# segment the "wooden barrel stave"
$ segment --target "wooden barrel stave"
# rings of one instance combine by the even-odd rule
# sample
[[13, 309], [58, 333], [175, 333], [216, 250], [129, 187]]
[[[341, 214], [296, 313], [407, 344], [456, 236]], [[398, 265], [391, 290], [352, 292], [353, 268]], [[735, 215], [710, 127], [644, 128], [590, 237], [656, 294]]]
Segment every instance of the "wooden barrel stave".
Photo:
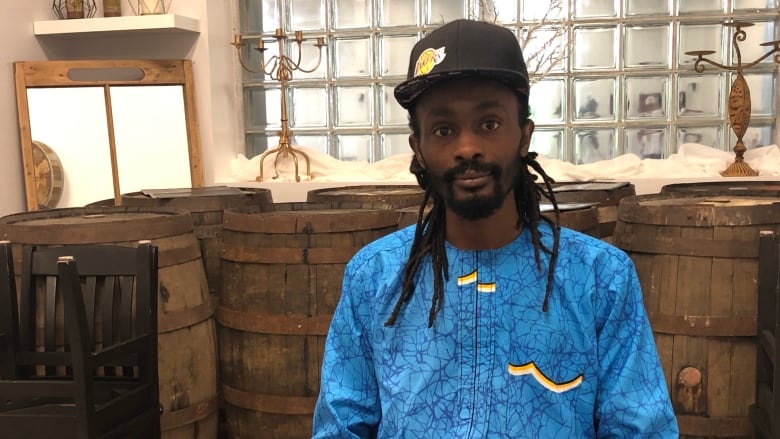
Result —
[[[558, 206], [560, 214], [560, 226], [576, 230], [594, 237], [600, 238], [601, 231], [598, 214], [597, 203], [559, 203]], [[550, 204], [541, 204], [540, 208], [542, 215], [552, 220], [556, 220], [553, 211], [553, 206]]]
[[558, 182], [553, 184], [554, 195], [558, 203], [598, 203], [597, 210], [600, 227], [599, 236], [606, 242], [612, 242], [612, 237], [617, 220], [618, 207], [621, 199], [627, 197], [636, 195], [634, 184], [626, 182], [596, 181], [594, 182]]
[[325, 338], [331, 317], [340, 297], [344, 266], [355, 252], [365, 244], [397, 229], [397, 214], [391, 210], [330, 209], [330, 204], [298, 203], [281, 203], [250, 211], [226, 211], [223, 238], [222, 287], [218, 314], [221, 382], [229, 432], [233, 437], [252, 438], [299, 438], [311, 435], [311, 419], [319, 385], [320, 370]]
[[695, 194], [670, 193], [626, 198], [621, 203], [618, 223], [615, 230], [615, 244], [629, 253], [636, 266], [660, 358], [683, 437], [752, 437], [752, 428], [748, 419], [749, 407], [755, 400], [755, 350], [758, 238], [760, 230], [780, 230], [780, 206], [775, 198], [751, 197], [702, 196]]
[[270, 189], [256, 188], [241, 188], [218, 186], [210, 187], [152, 190], [122, 194], [121, 199], [121, 206], [174, 208], [187, 210], [192, 217], [195, 234], [200, 245], [201, 258], [205, 271], [212, 302], [216, 305], [218, 298], [218, 290], [220, 283], [221, 245], [223, 214], [224, 209], [240, 208], [272, 203], [272, 195]]

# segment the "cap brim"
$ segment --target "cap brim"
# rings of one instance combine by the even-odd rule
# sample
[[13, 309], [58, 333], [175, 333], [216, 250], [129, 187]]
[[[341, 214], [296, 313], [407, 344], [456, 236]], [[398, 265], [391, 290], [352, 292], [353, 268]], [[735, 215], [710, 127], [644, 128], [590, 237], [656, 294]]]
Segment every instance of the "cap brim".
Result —
[[462, 78], [476, 77], [495, 80], [502, 83], [517, 93], [528, 95], [529, 83], [527, 78], [523, 75], [515, 71], [504, 70], [468, 69], [455, 71], [448, 71], [419, 76], [403, 82], [396, 87], [394, 91], [394, 95], [399, 104], [405, 109], [409, 109], [417, 98], [423, 93], [441, 81]]

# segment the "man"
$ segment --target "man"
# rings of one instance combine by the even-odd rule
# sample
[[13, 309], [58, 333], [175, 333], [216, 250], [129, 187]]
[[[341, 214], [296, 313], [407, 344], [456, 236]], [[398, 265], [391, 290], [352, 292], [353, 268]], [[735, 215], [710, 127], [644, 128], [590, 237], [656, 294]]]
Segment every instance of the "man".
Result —
[[528, 150], [534, 124], [528, 117], [529, 81], [518, 41], [509, 30], [483, 22], [460, 20], [442, 26], [418, 42], [412, 50], [408, 79], [394, 90], [397, 99], [410, 113], [410, 145], [415, 155], [410, 168], [433, 201], [432, 211], [414, 225], [377, 240], [358, 252], [345, 270], [343, 292], [326, 341], [320, 393], [314, 417], [313, 438], [504, 438], [677, 437], [677, 427], [632, 263], [623, 252], [603, 242], [549, 222], [539, 215], [540, 192], [529, 167], [545, 179], [550, 199], [549, 179]]

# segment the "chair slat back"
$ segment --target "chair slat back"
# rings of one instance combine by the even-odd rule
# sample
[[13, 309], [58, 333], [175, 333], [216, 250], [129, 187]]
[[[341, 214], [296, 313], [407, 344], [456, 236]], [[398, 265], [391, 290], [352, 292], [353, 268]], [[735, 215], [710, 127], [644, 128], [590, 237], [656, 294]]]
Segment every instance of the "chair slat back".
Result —
[[[57, 247], [43, 247], [25, 246], [23, 250], [22, 303], [21, 315], [22, 349], [26, 353], [21, 358], [21, 366], [34, 367], [37, 376], [71, 376], [71, 365], [66, 356], [50, 355], [55, 352], [66, 352], [71, 350], [66, 329], [65, 309], [57, 282], [57, 257], [72, 256], [77, 262], [83, 306], [86, 311], [85, 325], [87, 337], [84, 341], [98, 351], [128, 340], [139, 333], [147, 333], [149, 329], [148, 319], [138, 319], [137, 313], [143, 303], [148, 303], [148, 298], [139, 303], [137, 296], [139, 276], [150, 269], [141, 265], [137, 248], [92, 244]], [[135, 372], [133, 368], [125, 364], [117, 364], [101, 368], [97, 375], [114, 376], [132, 376]], [[156, 284], [153, 288], [156, 294]]]
[[[157, 351], [158, 250], [146, 240], [136, 248], [94, 244], [53, 247], [23, 246], [18, 317], [13, 316], [17, 309], [14, 272], [10, 243], [0, 243], [0, 383], [0, 431], [14, 431], [22, 437], [41, 437], [51, 433], [90, 439], [101, 437], [160, 437], [160, 416]], [[15, 340], [12, 355], [7, 355], [9, 340]]]
[[80, 383], [74, 387], [73, 397], [76, 407], [82, 407], [84, 411], [79, 428], [83, 429], [82, 433], [86, 438], [94, 435], [93, 426], [89, 419], [94, 418], [95, 411], [94, 402], [94, 388], [92, 370], [90, 359], [93, 348], [87, 325], [87, 321], [80, 281], [76, 261], [70, 256], [60, 257], [57, 266], [58, 271], [57, 278], [62, 295], [64, 313], [68, 318], [68, 336], [72, 358], [72, 372], [74, 383]]

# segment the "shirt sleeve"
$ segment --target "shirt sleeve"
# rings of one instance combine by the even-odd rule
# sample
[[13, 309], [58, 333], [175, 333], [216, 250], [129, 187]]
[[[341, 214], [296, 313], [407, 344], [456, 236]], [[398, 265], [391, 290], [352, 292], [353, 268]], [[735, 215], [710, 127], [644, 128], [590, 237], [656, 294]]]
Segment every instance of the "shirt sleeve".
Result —
[[597, 335], [598, 339], [600, 382], [596, 413], [598, 438], [679, 438], [677, 422], [674, 414], [650, 325], [642, 300], [642, 293], [635, 269], [629, 258], [621, 253], [623, 265], [603, 271], [601, 278], [605, 284], [598, 290], [610, 292], [598, 298], [599, 313], [602, 317]]
[[326, 341], [322, 369], [320, 391], [316, 405], [313, 421], [313, 439], [323, 439], [372, 438], [376, 436], [376, 430], [381, 416], [377, 385], [374, 370], [368, 336], [363, 323], [370, 311], [364, 302], [369, 290], [368, 276], [362, 276], [354, 261], [345, 270], [342, 294], [333, 317]]

